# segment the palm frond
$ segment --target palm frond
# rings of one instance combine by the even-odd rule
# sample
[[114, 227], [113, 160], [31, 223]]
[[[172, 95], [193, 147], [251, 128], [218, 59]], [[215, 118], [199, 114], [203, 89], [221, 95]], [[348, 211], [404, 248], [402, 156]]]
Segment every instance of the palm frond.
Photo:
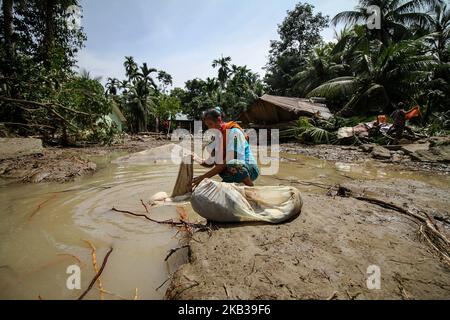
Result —
[[334, 99], [338, 98], [352, 95], [356, 91], [357, 87], [357, 79], [354, 77], [340, 77], [342, 78], [337, 78], [329, 81], [312, 90], [312, 91], [308, 93], [307, 97], [324, 97], [328, 99]]
[[340, 23], [349, 24], [355, 24], [360, 23], [365, 21], [367, 16], [364, 13], [364, 9], [360, 8], [360, 10], [356, 11], [344, 11], [337, 14], [332, 20], [332, 24], [335, 26]]

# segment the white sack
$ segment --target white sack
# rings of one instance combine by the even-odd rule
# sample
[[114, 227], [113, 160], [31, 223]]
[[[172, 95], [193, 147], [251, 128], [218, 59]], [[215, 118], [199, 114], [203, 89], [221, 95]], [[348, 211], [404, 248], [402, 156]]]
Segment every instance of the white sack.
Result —
[[295, 187], [276, 186], [256, 187], [241, 186], [234, 184], [216, 182], [206, 178], [195, 190], [192, 194], [191, 203], [194, 210], [201, 216], [211, 221], [222, 222], [239, 222], [260, 221], [272, 223], [281, 223], [299, 215], [302, 207], [302, 201], [300, 193]]

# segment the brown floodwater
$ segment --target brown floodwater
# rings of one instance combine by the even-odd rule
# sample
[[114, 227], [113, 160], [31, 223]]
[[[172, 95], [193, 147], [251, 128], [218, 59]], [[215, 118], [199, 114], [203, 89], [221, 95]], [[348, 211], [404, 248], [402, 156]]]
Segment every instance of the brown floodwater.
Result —
[[[91, 251], [85, 240], [92, 242], [97, 249], [97, 262], [100, 267], [106, 253], [110, 247], [114, 248], [101, 277], [103, 288], [111, 294], [105, 294], [105, 299], [134, 298], [137, 289], [139, 299], [162, 299], [168, 284], [161, 285], [177, 267], [185, 261], [187, 255], [181, 252], [164, 261], [169, 249], [178, 247], [184, 236], [173, 228], [111, 211], [112, 207], [146, 213], [139, 200], [148, 201], [153, 194], [162, 191], [170, 193], [176, 179], [178, 166], [165, 161], [110, 163], [121, 154], [91, 158], [100, 168], [93, 176], [82, 178], [73, 183], [59, 184], [23, 184], [4, 182], [0, 185], [0, 205], [2, 209], [0, 216], [0, 299], [75, 299], [87, 288], [95, 273], [92, 266]], [[258, 179], [257, 185], [269, 185], [288, 184], [289, 180], [311, 181], [316, 183], [331, 184], [340, 183], [348, 179], [376, 179], [395, 178], [420, 180], [439, 187], [449, 186], [449, 177], [435, 176], [422, 173], [400, 170], [393, 166], [379, 166], [370, 161], [355, 164], [337, 163], [296, 155], [282, 155], [279, 173], [275, 176], [266, 176]], [[65, 284], [69, 276], [66, 272], [68, 267], [77, 264], [81, 266], [81, 290], [69, 290]], [[175, 206], [163, 206], [151, 209], [152, 218], [162, 220], [179, 218]], [[96, 285], [85, 299], [99, 299], [99, 292]], [[301, 186], [301, 192], [319, 192], [316, 186]], [[188, 204], [184, 205], [192, 221], [199, 220]], [[197, 174], [203, 170], [196, 167]]]

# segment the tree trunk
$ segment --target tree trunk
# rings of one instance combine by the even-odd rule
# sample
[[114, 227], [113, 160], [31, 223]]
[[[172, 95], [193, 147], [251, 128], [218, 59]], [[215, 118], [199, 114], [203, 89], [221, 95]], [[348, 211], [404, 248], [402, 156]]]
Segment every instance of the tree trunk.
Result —
[[[10, 96], [13, 98], [20, 98], [20, 93], [15, 84], [15, 67], [17, 67], [16, 61], [15, 57], [16, 55], [14, 47], [13, 35], [14, 31], [13, 12], [13, 0], [3, 0], [2, 4], [3, 22], [2, 30], [4, 35], [5, 53], [5, 62], [1, 69], [5, 77], [10, 79], [8, 81], [12, 80], [13, 83], [10, 87]], [[17, 122], [21, 122], [23, 120], [22, 115], [22, 110], [16, 109], [17, 117], [13, 117]]]
[[159, 133], [159, 122], [160, 124], [159, 118], [157, 115], [155, 118], [155, 132], [158, 133]]
[[7, 59], [11, 59], [13, 55], [13, 43], [12, 39], [13, 31], [13, 0], [3, 0], [2, 6], [3, 18], [3, 29], [5, 45], [6, 57]]
[[56, 0], [46, 0], [43, 4], [44, 15], [45, 29], [42, 46], [43, 53], [42, 58], [44, 66], [47, 70], [51, 69], [51, 57], [54, 45], [55, 37], [55, 12]]

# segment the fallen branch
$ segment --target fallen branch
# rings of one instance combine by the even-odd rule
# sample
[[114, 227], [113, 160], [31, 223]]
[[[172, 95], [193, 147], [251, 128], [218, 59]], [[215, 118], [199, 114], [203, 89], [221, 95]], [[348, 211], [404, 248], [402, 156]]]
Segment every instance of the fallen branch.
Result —
[[362, 196], [351, 196], [351, 197], [361, 201], [369, 202], [369, 203], [377, 205], [386, 209], [397, 211], [404, 214], [412, 216], [422, 222], [426, 222], [426, 219], [423, 217], [391, 203], [386, 202], [382, 200], [374, 198]]
[[155, 289], [155, 291], [158, 291], [161, 287], [165, 286], [163, 285], [166, 284], [170, 279], [171, 281], [171, 277], [170, 277], [164, 281], [160, 286]]
[[423, 229], [423, 225], [421, 226], [420, 227], [419, 232], [421, 235], [435, 251], [439, 253], [449, 266], [450, 266], [450, 256], [438, 247], [427, 234]]
[[151, 222], [157, 223], [158, 224], [169, 225], [173, 227], [184, 227], [188, 229], [195, 229], [198, 231], [206, 231], [210, 232], [211, 228], [207, 225], [191, 223], [183, 220], [177, 221], [170, 220], [160, 221], [151, 218], [144, 214], [140, 214], [125, 210], [119, 210], [114, 207], [110, 210], [117, 212], [130, 215], [137, 217], [142, 217]]
[[[354, 196], [352, 190], [337, 185], [333, 188], [337, 190], [336, 195], [342, 197], [349, 197], [376, 205], [386, 209], [393, 210], [416, 219], [420, 225], [420, 232], [434, 250], [437, 251], [446, 263], [449, 268], [450, 266], [450, 241], [444, 233], [440, 231], [437, 225], [431, 217], [430, 215], [424, 212], [424, 216], [415, 213], [391, 203], [379, 199], [363, 196]], [[332, 196], [331, 188], [326, 195]], [[427, 235], [428, 232], [431, 235]]]
[[19, 99], [8, 98], [3, 96], [0, 96], [0, 101], [11, 103], [13, 104], [26, 105], [34, 106], [40, 108], [53, 109], [56, 107], [63, 109], [70, 112], [79, 114], [87, 116], [98, 116], [100, 115], [92, 114], [92, 115], [88, 113], [76, 110], [69, 108], [57, 103], [42, 103], [38, 102]]
[[142, 199], [140, 200], [142, 205], [145, 209], [146, 213], [149, 214], [149, 211], [147, 206]]
[[167, 261], [173, 254], [182, 249], [189, 248], [191, 247], [189, 245], [185, 245], [174, 249], [171, 249], [164, 260], [165, 261]]
[[56, 129], [55, 127], [47, 125], [37, 124], [29, 124], [13, 122], [0, 122], [0, 124], [5, 125], [17, 126], [32, 127], [46, 128], [51, 129]]
[[395, 205], [378, 199], [360, 196], [352, 196], [354, 198], [361, 201], [365, 201], [388, 209], [397, 211], [406, 215], [411, 216], [415, 218], [421, 222], [426, 225], [427, 228], [431, 230], [433, 234], [440, 238], [450, 249], [450, 240], [442, 233], [438, 230], [436, 225], [433, 222], [430, 217], [426, 214], [427, 218]]
[[105, 267], [109, 257], [113, 250], [112, 246], [109, 251], [107, 253], [104, 259], [100, 269], [99, 271], [92, 280], [88, 287], [78, 299], [78, 300], [82, 300], [86, 295], [92, 288], [96, 282], [97, 280], [101, 275]]

